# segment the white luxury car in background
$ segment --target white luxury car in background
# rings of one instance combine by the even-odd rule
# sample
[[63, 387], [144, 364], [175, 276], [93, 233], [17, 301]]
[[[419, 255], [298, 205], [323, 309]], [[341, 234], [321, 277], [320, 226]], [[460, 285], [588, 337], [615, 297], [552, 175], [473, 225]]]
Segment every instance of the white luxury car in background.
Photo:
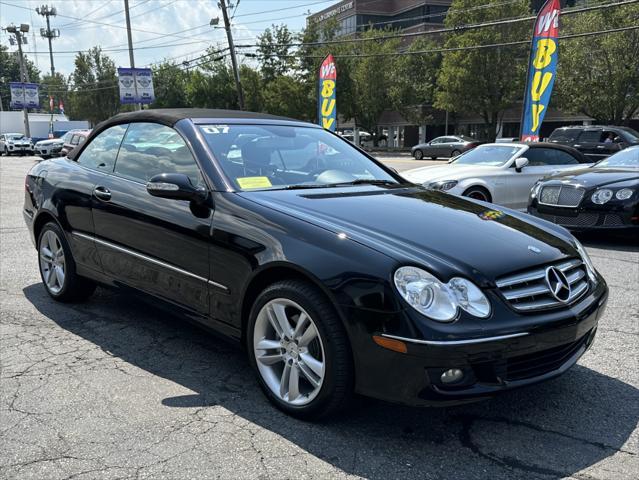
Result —
[[575, 149], [555, 144], [541, 143], [492, 143], [481, 145], [453, 159], [444, 165], [423, 167], [403, 172], [402, 175], [411, 182], [421, 184], [428, 188], [491, 202], [515, 209], [526, 210], [529, 193], [532, 187], [540, 178], [555, 172], [583, 167], [590, 164], [585, 156]]
[[61, 150], [65, 142], [65, 140], [61, 138], [56, 138], [52, 139], [48, 139], [39, 141], [35, 144], [34, 149], [34, 153], [44, 158], [49, 158], [53, 156], [59, 156]]

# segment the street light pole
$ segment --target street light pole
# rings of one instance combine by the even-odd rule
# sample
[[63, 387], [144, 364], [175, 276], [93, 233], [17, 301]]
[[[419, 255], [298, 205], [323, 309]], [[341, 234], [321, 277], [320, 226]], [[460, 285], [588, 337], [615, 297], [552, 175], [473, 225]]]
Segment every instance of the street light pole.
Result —
[[[29, 24], [21, 24], [19, 28], [12, 24], [6, 27], [6, 31], [14, 34], [18, 46], [20, 69], [21, 82], [25, 83], [28, 82], [28, 78], [22, 49], [23, 33], [28, 33], [29, 29]], [[27, 105], [23, 105], [24, 128], [26, 137], [30, 137], [30, 130]], [[24, 84], [23, 86], [23, 98], [24, 96]]]
[[[130, 19], [129, 8], [129, 4], [128, 0], [124, 0], [125, 10], [126, 25], [127, 31], [128, 44], [130, 63], [131, 69], [135, 69], [134, 55], [133, 51], [132, 40], [132, 36]], [[133, 73], [135, 94], [136, 98], [138, 98], [137, 85], [137, 77]], [[141, 103], [136, 103], [135, 110], [141, 110]]]
[[245, 110], [243, 92], [241, 84], [235, 49], [226, 4], [226, 0], [220, 0], [220, 4], [223, 16], [230, 52], [235, 81], [238, 97], [238, 102], [240, 110]]

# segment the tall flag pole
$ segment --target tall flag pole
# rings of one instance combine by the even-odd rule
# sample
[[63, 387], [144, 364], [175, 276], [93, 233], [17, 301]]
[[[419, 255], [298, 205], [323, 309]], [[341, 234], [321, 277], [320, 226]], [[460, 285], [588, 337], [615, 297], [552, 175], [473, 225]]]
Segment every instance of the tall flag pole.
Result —
[[537, 16], [534, 27], [528, 67], [526, 88], [522, 112], [520, 136], [521, 141], [539, 141], [539, 131], [549, 104], [557, 70], [558, 54], [558, 44], [560, 5], [560, 0], [547, 0]]
[[319, 70], [319, 84], [318, 107], [318, 117], [319, 123], [322, 127], [331, 131], [335, 131], [337, 122], [336, 115], [336, 69], [333, 56], [329, 54], [322, 63]]

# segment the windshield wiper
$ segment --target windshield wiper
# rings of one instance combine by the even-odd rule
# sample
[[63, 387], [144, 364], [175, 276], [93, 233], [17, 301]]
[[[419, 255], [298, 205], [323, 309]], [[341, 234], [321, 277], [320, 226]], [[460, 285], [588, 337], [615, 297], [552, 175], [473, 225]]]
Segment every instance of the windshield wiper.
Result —
[[331, 184], [331, 186], [354, 185], [401, 185], [401, 183], [397, 181], [393, 180], [371, 179], [358, 179], [352, 181], [346, 182], [342, 182]]
[[290, 190], [307, 189], [326, 188], [334, 185], [330, 184], [291, 184], [293, 185], [289, 185], [279, 188], [271, 189], [274, 190]]

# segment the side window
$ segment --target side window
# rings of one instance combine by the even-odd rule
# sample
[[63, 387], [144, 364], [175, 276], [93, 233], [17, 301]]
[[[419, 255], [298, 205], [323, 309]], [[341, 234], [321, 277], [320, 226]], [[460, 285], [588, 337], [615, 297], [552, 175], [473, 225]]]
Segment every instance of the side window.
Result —
[[116, 125], [105, 130], [95, 137], [86, 147], [77, 159], [78, 163], [89, 168], [107, 172], [112, 172], [115, 161], [123, 136], [126, 131], [127, 125]]
[[522, 155], [529, 160], [529, 166], [544, 166], [549, 164], [549, 149], [539, 148], [531, 148]]
[[443, 143], [443, 137], [438, 137], [440, 138], [437, 138], [431, 141], [432, 144], [438, 144]]
[[155, 175], [163, 173], [181, 173], [187, 175], [195, 187], [204, 183], [196, 162], [181, 136], [172, 128], [162, 125], [151, 123], [132, 123], [127, 131], [119, 153], [115, 167], [115, 173], [141, 182], [146, 182]]
[[559, 150], [555, 150], [555, 160], [557, 165], [565, 165], [578, 164], [579, 162], [577, 158], [570, 154], [566, 152]]
[[582, 133], [579, 138], [579, 143], [598, 143], [601, 141], [602, 131], [597, 129], [598, 130], [587, 130]]
[[73, 145], [77, 145], [78, 143], [78, 135], [73, 135], [70, 142]]

